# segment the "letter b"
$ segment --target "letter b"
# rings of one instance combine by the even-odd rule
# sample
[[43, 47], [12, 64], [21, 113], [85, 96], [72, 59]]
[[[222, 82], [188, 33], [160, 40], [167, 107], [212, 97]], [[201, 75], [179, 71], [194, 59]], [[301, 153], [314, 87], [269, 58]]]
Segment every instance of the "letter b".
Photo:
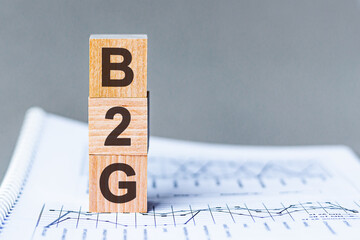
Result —
[[[132, 60], [132, 55], [127, 49], [123, 48], [102, 48], [102, 87], [125, 87], [131, 84], [134, 78], [134, 74], [132, 70], [129, 66]], [[125, 76], [123, 79], [110, 79], [110, 70], [120, 70], [124, 72]], [[120, 63], [111, 63], [110, 60], [111, 55], [120, 55], [123, 57], [123, 61]]]

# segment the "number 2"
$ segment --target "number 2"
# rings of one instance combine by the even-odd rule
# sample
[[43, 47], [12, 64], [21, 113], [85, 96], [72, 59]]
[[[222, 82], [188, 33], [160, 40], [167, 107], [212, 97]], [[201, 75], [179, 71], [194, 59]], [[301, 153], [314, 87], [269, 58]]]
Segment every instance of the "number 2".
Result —
[[113, 119], [116, 114], [121, 114], [122, 116], [122, 120], [118, 126], [109, 134], [105, 141], [105, 146], [131, 146], [131, 138], [118, 138], [119, 135], [128, 127], [130, 123], [131, 117], [130, 113], [126, 108], [117, 106], [119, 107], [113, 107], [107, 111], [106, 116], [105, 114], [105, 119]]

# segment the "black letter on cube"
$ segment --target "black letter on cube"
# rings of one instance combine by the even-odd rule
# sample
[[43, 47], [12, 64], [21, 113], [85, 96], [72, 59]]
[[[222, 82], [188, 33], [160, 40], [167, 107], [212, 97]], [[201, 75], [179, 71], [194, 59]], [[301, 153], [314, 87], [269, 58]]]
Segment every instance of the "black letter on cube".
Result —
[[130, 201], [136, 198], [136, 182], [134, 181], [123, 182], [121, 181], [118, 182], [119, 186], [119, 189], [127, 189], [127, 193], [123, 195], [117, 196], [119, 195], [115, 195], [110, 191], [109, 184], [109, 178], [112, 173], [116, 171], [122, 171], [128, 176], [132, 176], [136, 175], [134, 169], [130, 166], [124, 163], [113, 163], [106, 167], [101, 174], [100, 179], [100, 188], [101, 192], [106, 199], [111, 202], [116, 203], [125, 203]]
[[[131, 54], [127, 49], [123, 48], [102, 48], [102, 86], [107, 87], [125, 87], [131, 84], [133, 80], [134, 76], [134, 74], [132, 70], [129, 66], [132, 60], [132, 56]], [[110, 70], [120, 70], [124, 72], [126, 76], [122, 79], [111, 79], [110, 76]], [[110, 60], [110, 56], [112, 55], [119, 55], [123, 56], [123, 62], [119, 63], [111, 63]]]

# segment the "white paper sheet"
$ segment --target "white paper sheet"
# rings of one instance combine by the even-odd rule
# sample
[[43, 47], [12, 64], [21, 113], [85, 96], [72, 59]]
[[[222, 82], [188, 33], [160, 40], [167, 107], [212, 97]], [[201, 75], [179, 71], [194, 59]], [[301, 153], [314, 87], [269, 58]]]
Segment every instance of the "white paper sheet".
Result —
[[152, 137], [150, 141], [150, 149], [148, 163], [148, 214], [88, 213], [88, 155], [87, 128], [85, 124], [48, 114], [43, 119], [41, 134], [35, 145], [34, 161], [21, 194], [1, 232], [0, 239], [232, 239], [290, 239], [358, 239], [360, 232], [360, 164], [357, 158], [349, 148], [342, 146], [298, 147], [253, 147], [207, 144], [181, 141]]

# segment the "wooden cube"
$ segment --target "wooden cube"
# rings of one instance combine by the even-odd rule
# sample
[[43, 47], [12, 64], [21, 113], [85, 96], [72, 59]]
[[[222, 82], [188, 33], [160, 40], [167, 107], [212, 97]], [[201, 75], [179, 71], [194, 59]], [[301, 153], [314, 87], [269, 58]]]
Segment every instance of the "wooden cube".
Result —
[[143, 155], [147, 154], [148, 125], [147, 98], [89, 98], [89, 111], [88, 115], [89, 129], [89, 154], [123, 155]]
[[135, 155], [129, 156], [117, 155], [89, 155], [89, 212], [147, 212], [147, 155]]
[[89, 98], [131, 97], [145, 98], [147, 93], [147, 35], [91, 35], [89, 42]]

